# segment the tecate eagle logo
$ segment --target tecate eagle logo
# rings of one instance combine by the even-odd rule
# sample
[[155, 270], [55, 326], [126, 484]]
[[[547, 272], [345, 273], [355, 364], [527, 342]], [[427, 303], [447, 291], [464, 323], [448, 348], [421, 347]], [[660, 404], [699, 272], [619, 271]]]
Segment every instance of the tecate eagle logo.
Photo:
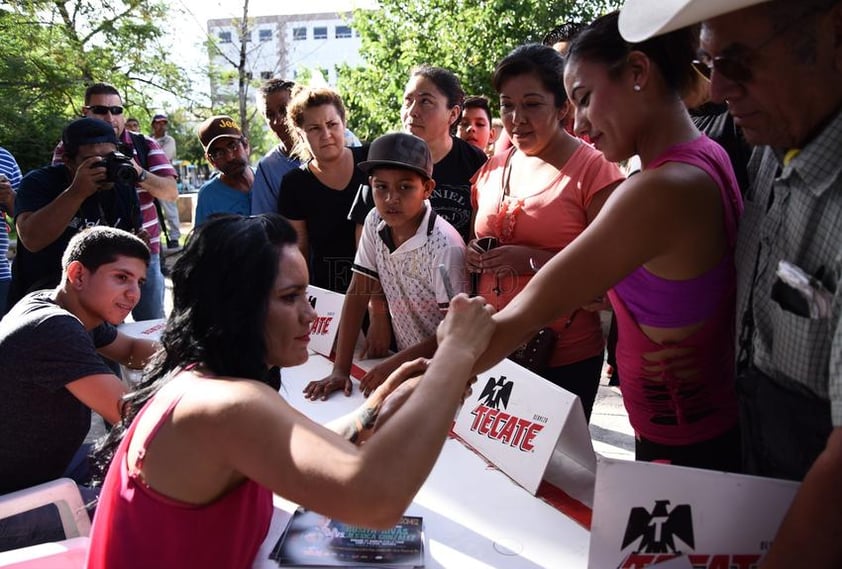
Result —
[[513, 381], [507, 381], [504, 375], [497, 379], [490, 377], [479, 396], [479, 404], [471, 413], [474, 417], [470, 430], [479, 434], [500, 442], [505, 445], [518, 448], [521, 452], [531, 452], [534, 448], [534, 443], [537, 433], [543, 429], [543, 425], [505, 412], [513, 389]]
[[642, 569], [681, 555], [686, 555], [694, 569], [757, 569], [761, 558], [760, 554], [704, 554], [691, 551], [695, 548], [695, 540], [692, 518], [692, 510], [690, 504], [682, 504], [669, 508], [670, 500], [656, 500], [651, 512], [643, 507], [635, 507], [631, 509], [622, 542], [622, 550], [632, 549], [619, 566], [622, 569]]

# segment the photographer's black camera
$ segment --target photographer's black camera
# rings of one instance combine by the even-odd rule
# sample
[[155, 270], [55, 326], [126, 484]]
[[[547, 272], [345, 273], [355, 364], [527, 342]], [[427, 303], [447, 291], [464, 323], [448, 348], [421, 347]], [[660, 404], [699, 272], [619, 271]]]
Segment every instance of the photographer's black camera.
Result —
[[134, 167], [132, 158], [118, 151], [114, 151], [106, 155], [101, 162], [106, 171], [106, 181], [124, 185], [135, 186], [137, 182], [138, 175]]

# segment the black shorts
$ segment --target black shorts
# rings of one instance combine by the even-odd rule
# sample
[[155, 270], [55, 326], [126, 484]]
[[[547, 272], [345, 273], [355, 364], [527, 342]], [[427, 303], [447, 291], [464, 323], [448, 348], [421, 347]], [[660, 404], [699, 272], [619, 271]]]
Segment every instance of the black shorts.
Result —
[[723, 434], [708, 440], [692, 444], [675, 446], [656, 443], [641, 437], [637, 437], [635, 442], [636, 460], [650, 462], [663, 462], [675, 465], [731, 472], [741, 472], [741, 448], [740, 429], [738, 425]]

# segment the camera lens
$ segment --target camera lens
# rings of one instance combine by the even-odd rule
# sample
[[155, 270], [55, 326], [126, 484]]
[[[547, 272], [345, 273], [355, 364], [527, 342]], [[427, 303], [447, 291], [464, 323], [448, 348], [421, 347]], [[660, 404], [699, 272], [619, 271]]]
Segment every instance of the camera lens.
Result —
[[112, 152], [105, 156], [103, 161], [106, 169], [106, 177], [107, 181], [117, 183], [123, 185], [129, 185], [134, 186], [138, 180], [138, 175], [133, 165], [130, 157], [118, 152]]
[[126, 164], [122, 164], [115, 168], [114, 177], [114, 181], [117, 183], [129, 185], [135, 185], [138, 177], [136, 171], [133, 166]]

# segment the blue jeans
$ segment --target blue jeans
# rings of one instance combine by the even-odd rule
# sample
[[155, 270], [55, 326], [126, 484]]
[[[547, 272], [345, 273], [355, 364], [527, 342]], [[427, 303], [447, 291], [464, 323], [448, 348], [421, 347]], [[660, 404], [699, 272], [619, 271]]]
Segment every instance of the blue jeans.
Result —
[[177, 202], [172, 202], [161, 200], [160, 202], [162, 211], [166, 219], [166, 236], [169, 241], [178, 241], [181, 235], [180, 230], [180, 223]]
[[[62, 540], [66, 538], [58, 511], [54, 504], [47, 505], [0, 520], [0, 552], [38, 544]], [[90, 471], [88, 458], [91, 448], [91, 444], [83, 444], [76, 453], [62, 476], [75, 480], [79, 486], [83, 502], [86, 506], [89, 514], [92, 519], [99, 490], [80, 485], [88, 482], [90, 478]]]
[[160, 254], [151, 254], [146, 281], [141, 288], [141, 297], [139, 302], [132, 312], [133, 319], [136, 321], [159, 319], [164, 317], [164, 300], [165, 282], [160, 266]]

